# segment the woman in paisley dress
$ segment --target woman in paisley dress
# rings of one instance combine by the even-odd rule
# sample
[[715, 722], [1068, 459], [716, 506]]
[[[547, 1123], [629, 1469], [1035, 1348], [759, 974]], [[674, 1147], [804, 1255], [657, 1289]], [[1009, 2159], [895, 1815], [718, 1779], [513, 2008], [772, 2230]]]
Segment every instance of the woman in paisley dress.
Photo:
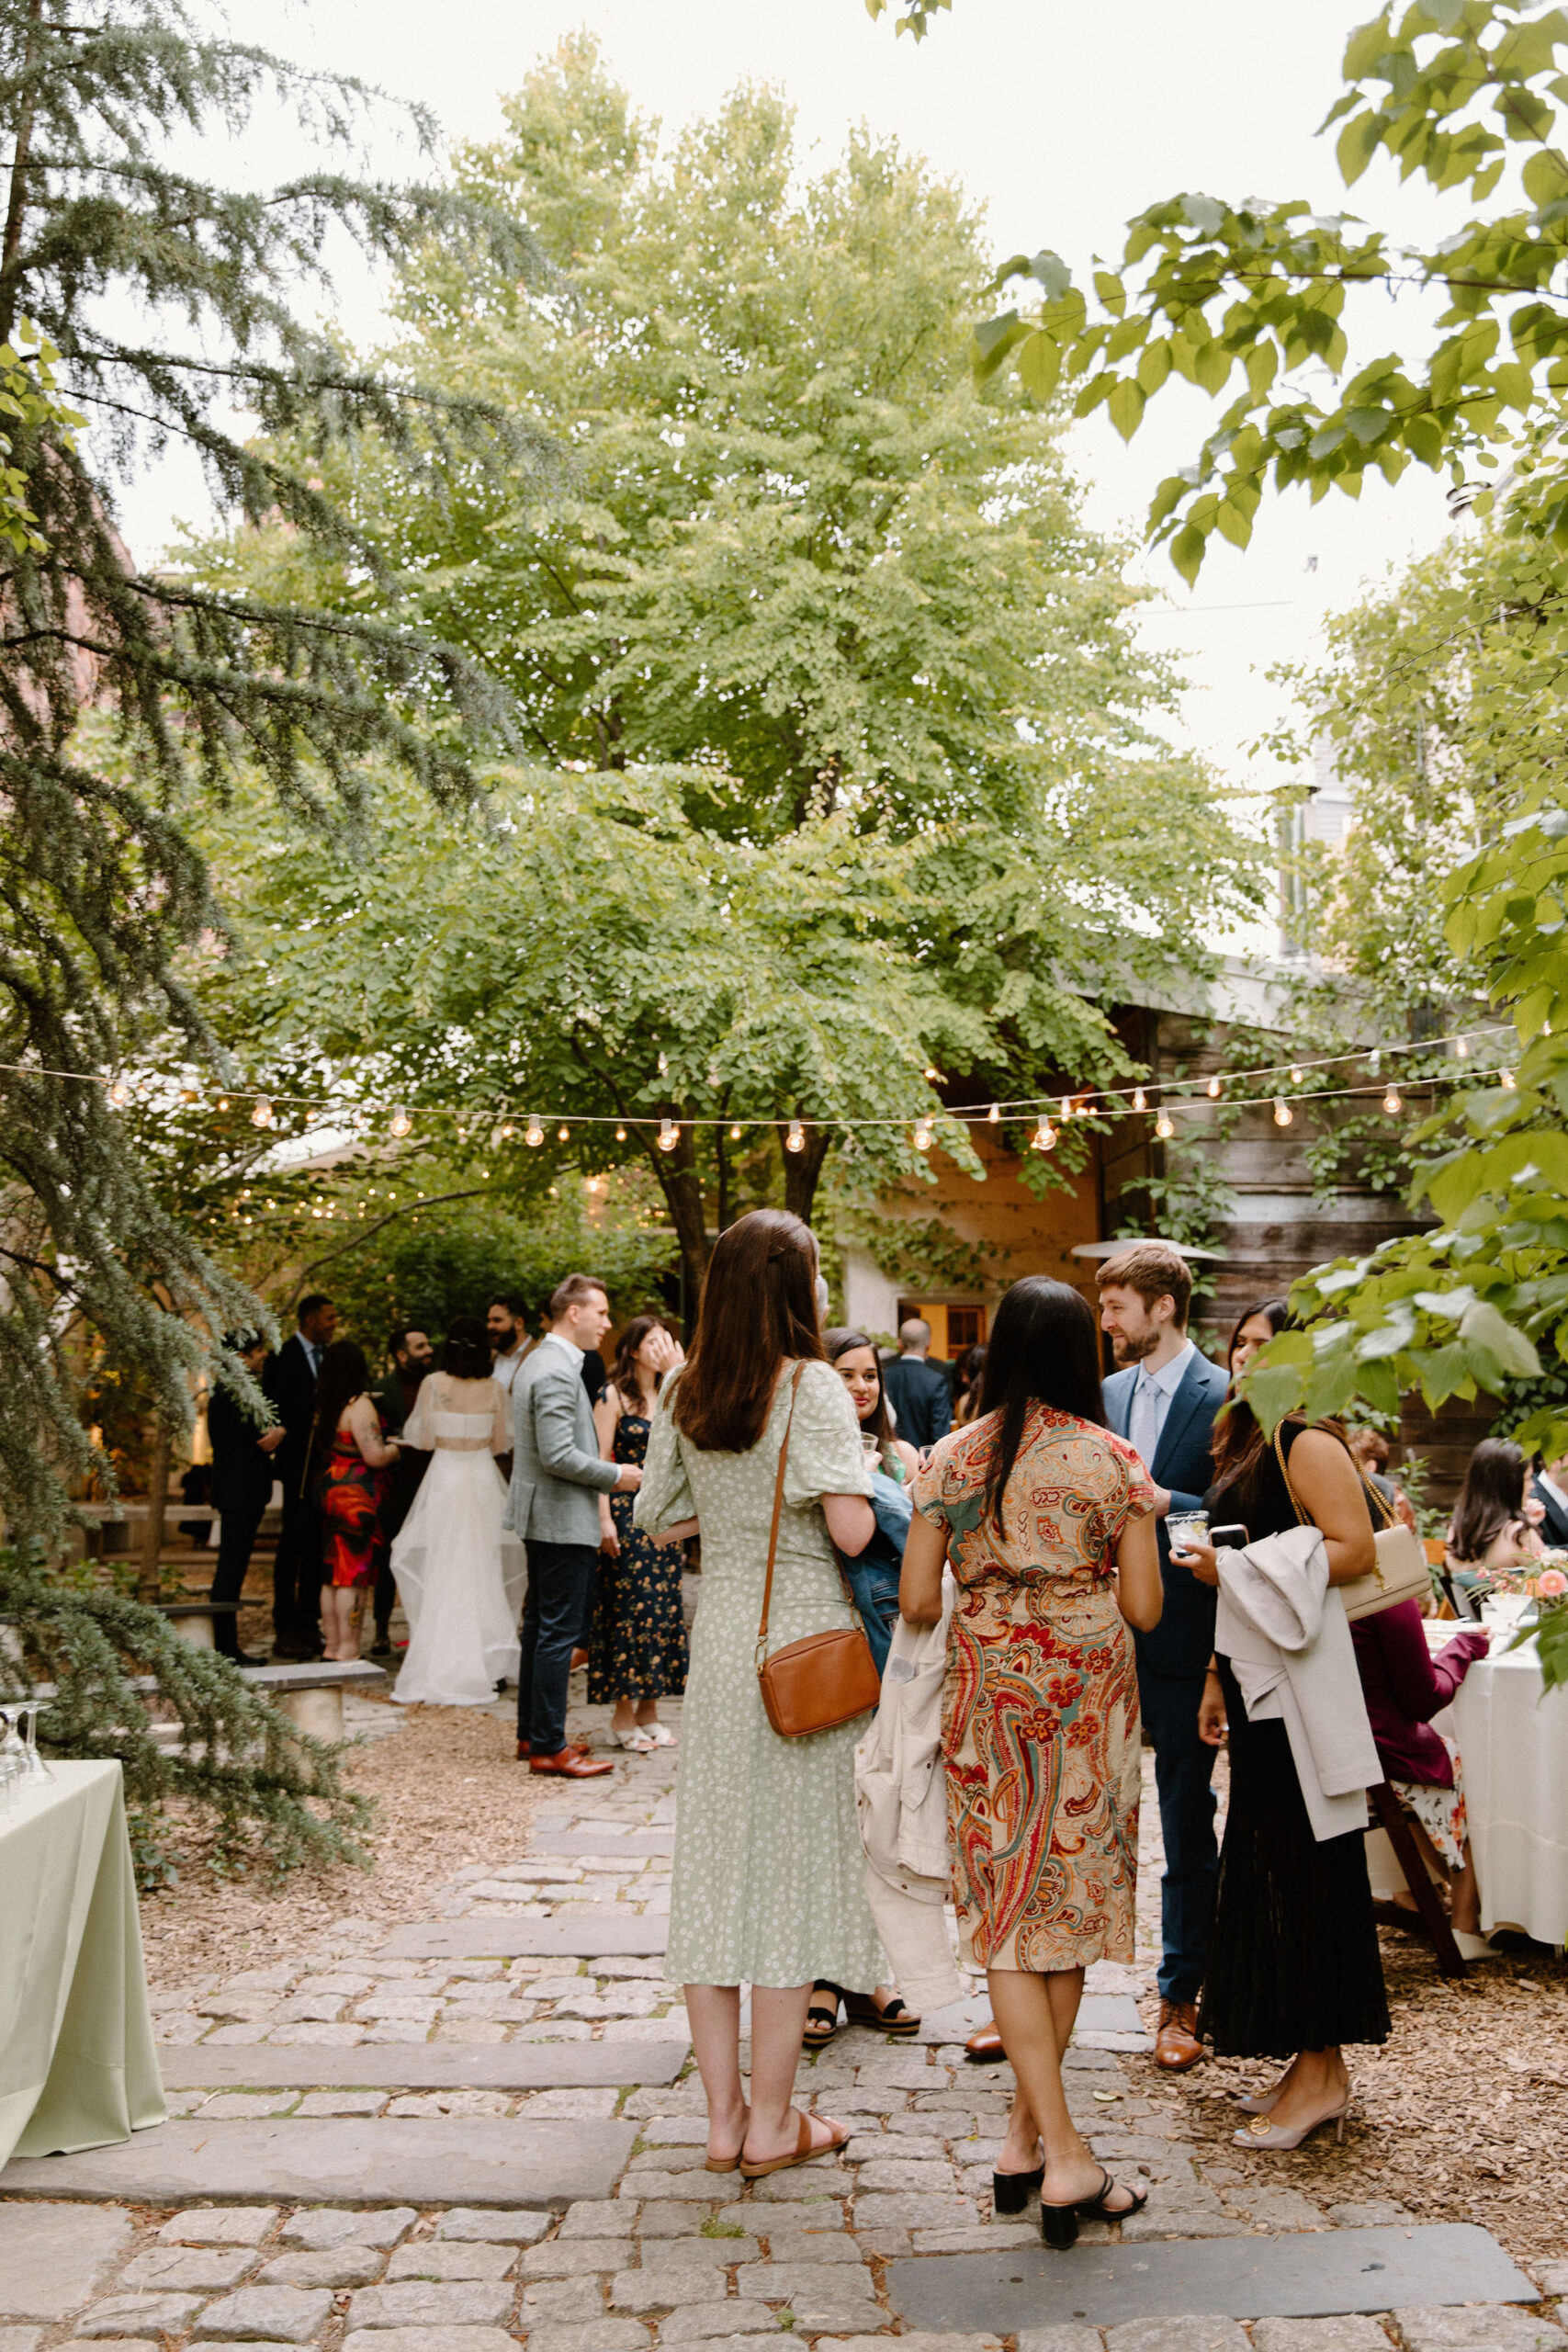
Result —
[[379, 1413], [369, 1393], [370, 1374], [364, 1353], [354, 1341], [341, 1339], [325, 1349], [320, 1365], [307, 1474], [317, 1501], [322, 1548], [321, 1621], [325, 1657], [340, 1663], [358, 1659], [363, 1609], [386, 1548], [378, 1516], [389, 1467], [398, 1459], [398, 1441], [386, 1439]]
[[1038, 2185], [1046, 2243], [1071, 2246], [1081, 2217], [1117, 2218], [1141, 2207], [1147, 2194], [1117, 2184], [1091, 2157], [1069, 2116], [1059, 2072], [1090, 1962], [1133, 1960], [1141, 1730], [1131, 1625], [1156, 1624], [1163, 1604], [1150, 1479], [1135, 1451], [1104, 1427], [1095, 1319], [1079, 1293], [1044, 1277], [1026, 1277], [1006, 1294], [993, 1324], [976, 1419], [941, 1442], [914, 1485], [915, 1515], [905, 1551], [901, 1612], [916, 1624], [940, 1621], [944, 1561], [957, 1580], [942, 1710], [953, 1893], [964, 1960], [987, 1972], [993, 2011], [1019, 2089], [993, 2183], [997, 2211], [1019, 2211]]
[[[658, 1720], [658, 1698], [684, 1693], [689, 1648], [682, 1602], [682, 1552], [679, 1544], [658, 1542], [633, 1523], [633, 1493], [600, 1496], [601, 1549], [589, 1645], [587, 1696], [590, 1704], [614, 1703], [611, 1730], [623, 1747], [643, 1753], [675, 1743], [675, 1735]], [[604, 1393], [592, 1411], [603, 1458], [642, 1467], [657, 1395], [665, 1374], [684, 1363], [683, 1351], [656, 1316], [647, 1313], [634, 1317], [623, 1332]]]

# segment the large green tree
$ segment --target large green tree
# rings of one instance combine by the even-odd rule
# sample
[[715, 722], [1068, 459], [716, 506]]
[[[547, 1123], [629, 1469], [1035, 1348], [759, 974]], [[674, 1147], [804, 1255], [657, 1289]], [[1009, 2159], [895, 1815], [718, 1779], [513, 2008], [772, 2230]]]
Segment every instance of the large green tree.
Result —
[[[537, 292], [434, 239], [400, 277], [398, 366], [522, 417], [569, 452], [569, 479], [547, 503], [525, 478], [502, 485], [438, 458], [412, 469], [396, 450], [326, 475], [404, 558], [397, 592], [509, 686], [538, 765], [500, 785], [491, 815], [502, 830], [436, 864], [418, 839], [397, 841], [333, 888], [382, 941], [387, 974], [418, 973], [419, 1021], [379, 1026], [405, 1091], [471, 1103], [673, 1120], [672, 1150], [633, 1122], [625, 1148], [647, 1152], [695, 1279], [712, 1221], [733, 1199], [727, 1123], [802, 1121], [802, 1149], [781, 1159], [784, 1196], [808, 1213], [833, 1136], [863, 1122], [856, 1167], [867, 1182], [921, 1167], [909, 1127], [924, 1113], [962, 1157], [963, 1131], [942, 1125], [944, 1072], [1003, 1101], [1108, 1077], [1125, 1065], [1104, 1009], [1204, 956], [1203, 928], [1254, 888], [1253, 858], [1203, 772], [1163, 740], [1174, 679], [1134, 642], [1122, 550], [1087, 530], [1061, 457], [1061, 424], [1009, 385], [977, 394], [966, 368], [967, 327], [987, 272], [978, 225], [956, 192], [896, 150], [856, 138], [840, 165], [804, 177], [786, 110], [769, 92], [745, 91], [660, 152], [582, 40], [569, 42], [507, 105], [503, 138], [457, 159], [462, 193], [534, 235], [557, 275]], [[289, 582], [347, 612], [376, 608], [376, 587], [271, 530], [192, 555], [204, 578]], [[591, 1137], [613, 1159], [614, 1124]]]
[[[354, 123], [370, 94], [231, 40], [182, 0], [108, 0], [83, 14], [28, 0], [0, 0], [0, 118], [8, 129], [0, 236], [0, 413], [8, 447], [0, 506], [0, 1500], [14, 1535], [58, 1531], [65, 1480], [93, 1464], [74, 1395], [83, 1356], [101, 1355], [135, 1374], [168, 1423], [188, 1413], [188, 1375], [252, 1303], [164, 1197], [126, 1133], [108, 1084], [172, 1021], [198, 1065], [215, 1049], [176, 963], [183, 948], [221, 920], [189, 828], [193, 810], [221, 797], [241, 757], [296, 811], [355, 804], [367, 753], [400, 763], [439, 798], [463, 795], [474, 750], [508, 733], [504, 692], [459, 649], [436, 645], [389, 592], [357, 615], [141, 571], [115, 527], [116, 490], [127, 469], [171, 441], [197, 453], [220, 500], [238, 514], [280, 514], [304, 543], [326, 544], [367, 579], [389, 580], [390, 565], [362, 520], [332, 501], [314, 459], [374, 424], [380, 446], [461, 447], [477, 471], [503, 451], [513, 483], [524, 477], [526, 422], [355, 366], [295, 307], [321, 280], [322, 242], [334, 223], [382, 258], [436, 231], [521, 277], [537, 274], [537, 255], [521, 222], [448, 190], [396, 190], [352, 177]], [[258, 103], [283, 105], [321, 139], [322, 166], [281, 185], [234, 192], [175, 166], [175, 149], [220, 130], [239, 137]], [[235, 406], [271, 428], [259, 445], [233, 430]]]

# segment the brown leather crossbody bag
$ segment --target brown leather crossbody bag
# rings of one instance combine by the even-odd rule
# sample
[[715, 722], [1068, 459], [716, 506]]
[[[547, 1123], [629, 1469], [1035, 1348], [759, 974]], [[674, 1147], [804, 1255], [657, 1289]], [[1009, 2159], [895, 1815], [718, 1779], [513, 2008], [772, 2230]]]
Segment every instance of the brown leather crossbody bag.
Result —
[[755, 1657], [762, 1702], [772, 1728], [779, 1736], [795, 1738], [830, 1729], [876, 1708], [881, 1686], [868, 1642], [852, 1597], [852, 1626], [826, 1630], [784, 1645], [770, 1657], [766, 1654], [772, 1592], [784, 1497], [791, 1424], [804, 1364], [797, 1364], [793, 1376], [791, 1400], [776, 1472], [764, 1590]]

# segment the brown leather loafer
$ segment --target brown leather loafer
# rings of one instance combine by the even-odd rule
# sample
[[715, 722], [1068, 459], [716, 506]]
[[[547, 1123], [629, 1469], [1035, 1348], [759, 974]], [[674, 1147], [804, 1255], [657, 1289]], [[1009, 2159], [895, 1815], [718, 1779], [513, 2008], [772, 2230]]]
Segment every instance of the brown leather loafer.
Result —
[[965, 2041], [964, 2053], [967, 2063], [988, 2064], [1002, 2062], [1006, 2054], [998, 2030], [993, 2024], [979, 2030]]
[[1167, 2071], [1179, 2072], [1190, 2070], [1206, 2056], [1205, 2047], [1197, 2035], [1197, 2004], [1162, 2000], [1156, 2039], [1155, 2056], [1156, 2064]]
[[528, 1762], [531, 1773], [579, 1778], [605, 1776], [615, 1770], [612, 1762], [595, 1760], [575, 1748], [566, 1747], [552, 1756], [532, 1755]]
[[[533, 1753], [531, 1742], [525, 1739], [518, 1739], [516, 1746], [517, 1760], [529, 1761]], [[588, 1744], [582, 1741], [568, 1741], [565, 1746], [568, 1751], [586, 1756], [591, 1752]]]

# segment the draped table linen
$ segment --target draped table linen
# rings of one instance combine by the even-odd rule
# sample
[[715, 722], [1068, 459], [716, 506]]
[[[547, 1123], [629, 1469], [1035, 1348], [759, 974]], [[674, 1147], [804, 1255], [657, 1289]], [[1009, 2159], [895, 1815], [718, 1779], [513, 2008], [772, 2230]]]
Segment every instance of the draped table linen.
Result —
[[110, 2144], [165, 2119], [166, 2110], [155, 2053], [119, 1764], [110, 1759], [54, 1763], [51, 1781], [28, 1782], [0, 1814], [0, 2162]]

